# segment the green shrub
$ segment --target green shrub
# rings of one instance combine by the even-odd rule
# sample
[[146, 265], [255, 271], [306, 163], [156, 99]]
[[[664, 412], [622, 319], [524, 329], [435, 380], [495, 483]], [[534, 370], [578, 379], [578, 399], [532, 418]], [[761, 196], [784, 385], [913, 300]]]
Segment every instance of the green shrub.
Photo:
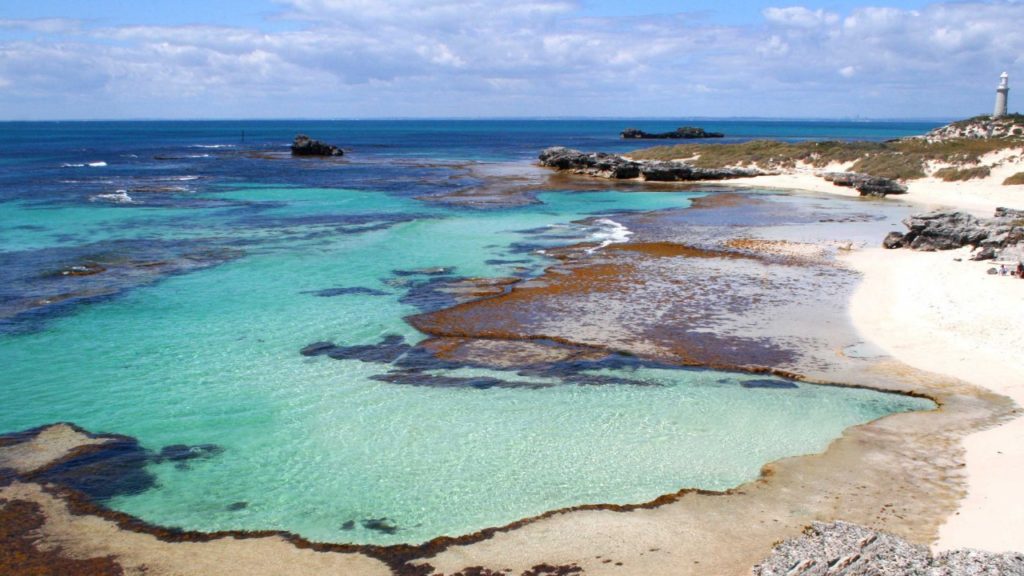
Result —
[[909, 180], [925, 177], [924, 160], [919, 154], [908, 154], [900, 152], [889, 152], [875, 154], [861, 158], [851, 167], [851, 171], [867, 174], [872, 176], [898, 180]]
[[983, 178], [991, 175], [991, 169], [987, 166], [980, 166], [978, 167], [961, 169], [952, 167], [943, 168], [936, 171], [934, 175], [946, 182], [965, 181], [977, 178]]
[[1003, 185], [1024, 185], [1024, 172], [1019, 172], [1012, 175], [1004, 180]]

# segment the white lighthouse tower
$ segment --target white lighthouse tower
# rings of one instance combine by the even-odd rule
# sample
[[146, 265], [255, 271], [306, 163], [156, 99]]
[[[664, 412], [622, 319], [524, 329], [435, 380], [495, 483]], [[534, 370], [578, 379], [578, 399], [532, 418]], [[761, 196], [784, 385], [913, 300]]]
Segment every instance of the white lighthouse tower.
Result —
[[992, 118], [998, 118], [1002, 117], [1007, 114], [1008, 84], [1008, 74], [1004, 71], [1001, 76], [1001, 81], [996, 91], [995, 109]]

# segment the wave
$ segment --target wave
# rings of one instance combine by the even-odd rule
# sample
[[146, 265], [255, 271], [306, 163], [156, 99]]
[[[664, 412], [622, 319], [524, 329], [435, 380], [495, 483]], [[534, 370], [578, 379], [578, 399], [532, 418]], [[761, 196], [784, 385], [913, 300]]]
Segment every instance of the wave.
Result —
[[615, 243], [623, 243], [628, 241], [633, 232], [623, 225], [613, 220], [606, 218], [600, 218], [594, 221], [597, 228], [592, 234], [590, 239], [600, 242], [598, 246], [587, 250], [589, 254]]
[[104, 161], [95, 161], [97, 162], [81, 163], [63, 163], [62, 166], [66, 168], [73, 167], [105, 167], [109, 165]]
[[188, 147], [192, 148], [215, 149], [231, 148], [235, 148], [237, 146], [233, 144], [195, 144]]
[[134, 200], [128, 195], [127, 191], [123, 189], [120, 189], [113, 193], [98, 194], [90, 198], [91, 201], [99, 201], [99, 200], [112, 202], [121, 204], [134, 203]]

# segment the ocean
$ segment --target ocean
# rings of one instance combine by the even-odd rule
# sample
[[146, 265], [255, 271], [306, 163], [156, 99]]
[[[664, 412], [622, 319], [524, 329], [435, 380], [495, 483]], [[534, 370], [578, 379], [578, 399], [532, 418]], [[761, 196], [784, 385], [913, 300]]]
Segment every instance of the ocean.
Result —
[[[104, 504], [157, 524], [197, 530], [287, 530], [317, 541], [392, 544], [463, 534], [566, 507], [594, 503], [638, 504], [684, 488], [726, 489], [757, 477], [762, 464], [787, 456], [821, 451], [846, 428], [894, 412], [928, 408], [928, 401], [866, 390], [814, 385], [736, 372], [662, 366], [619, 357], [563, 373], [493, 369], [422, 359], [414, 345], [425, 339], [405, 318], [454, 305], [453, 284], [472, 278], [536, 278], [553, 262], [549, 250], [584, 241], [600, 247], [629, 240], [620, 215], [687, 208], [693, 200], [722, 189], [691, 187], [671, 192], [582, 185], [537, 189], [529, 203], [481, 208], [444, 202], [443, 198], [508, 178], [542, 178], [532, 161], [548, 145], [622, 153], [650, 144], [617, 138], [624, 127], [663, 132], [688, 123], [726, 133], [725, 143], [757, 138], [881, 140], [922, 133], [938, 124], [913, 122], [624, 121], [612, 120], [90, 122], [0, 123], [0, 433], [68, 420], [91, 431], [132, 435], [155, 455], [168, 446], [185, 446], [192, 459], [154, 458], [145, 469], [152, 481], [110, 495]], [[286, 148], [299, 132], [343, 147], [342, 159], [292, 159]], [[315, 354], [317, 342], [332, 354]]]

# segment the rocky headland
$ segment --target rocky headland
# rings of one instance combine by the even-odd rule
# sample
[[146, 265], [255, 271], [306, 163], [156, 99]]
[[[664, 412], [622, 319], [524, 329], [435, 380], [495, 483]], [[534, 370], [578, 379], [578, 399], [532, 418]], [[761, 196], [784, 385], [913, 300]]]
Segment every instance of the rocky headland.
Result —
[[626, 139], [694, 139], [723, 138], [725, 134], [716, 132], [707, 132], [702, 127], [680, 127], [673, 131], [660, 133], [651, 133], [635, 128], [627, 128], [620, 133], [621, 138]]
[[722, 180], [757, 176], [763, 174], [761, 170], [750, 168], [703, 168], [681, 161], [636, 161], [621, 156], [599, 152], [589, 153], [562, 147], [552, 147], [541, 152], [539, 156], [540, 165], [571, 173], [618, 180], [629, 179], [638, 179], [657, 182], [676, 182]]

